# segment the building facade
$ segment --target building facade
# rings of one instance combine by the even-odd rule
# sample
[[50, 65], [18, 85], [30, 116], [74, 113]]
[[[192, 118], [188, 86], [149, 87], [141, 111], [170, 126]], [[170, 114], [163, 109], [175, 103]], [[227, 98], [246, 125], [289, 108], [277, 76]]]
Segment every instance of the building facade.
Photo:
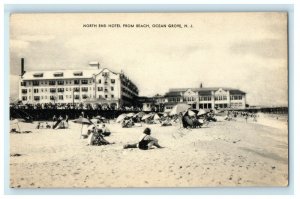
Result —
[[148, 104], [144, 104], [147, 108], [155, 106], [155, 109], [161, 111], [167, 111], [172, 109], [176, 105], [180, 103], [184, 103], [190, 105], [192, 109], [211, 109], [218, 108], [222, 109], [225, 108], [242, 109], [246, 108], [246, 93], [238, 89], [219, 87], [221, 88], [213, 87], [209, 88], [209, 87], [205, 88], [199, 87], [201, 88], [178, 88], [170, 89], [164, 96], [158, 95], [153, 96], [152, 101], [148, 101]]
[[229, 88], [225, 88], [219, 87], [221, 88], [199, 88], [177, 89], [171, 89], [166, 93], [165, 98], [165, 109], [172, 109], [173, 106], [179, 103], [185, 103], [190, 105], [194, 109], [202, 109], [225, 108], [238, 108], [242, 109], [246, 107], [246, 93], [237, 89]]
[[19, 99], [25, 104], [42, 104], [49, 103], [71, 104], [88, 103], [108, 106], [116, 108], [123, 106], [133, 106], [139, 93], [137, 86], [126, 76], [122, 73], [116, 73], [106, 68], [98, 69], [70, 70], [44, 71], [36, 71], [24, 72], [24, 65], [22, 67], [19, 90]]

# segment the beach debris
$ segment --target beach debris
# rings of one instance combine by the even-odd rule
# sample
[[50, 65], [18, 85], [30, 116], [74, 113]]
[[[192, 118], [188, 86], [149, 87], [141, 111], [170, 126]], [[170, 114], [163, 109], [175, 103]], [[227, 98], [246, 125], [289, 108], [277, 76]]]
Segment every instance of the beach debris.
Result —
[[276, 167], [274, 166], [272, 166], [273, 171]]
[[9, 155], [12, 157], [17, 157], [22, 156], [22, 154], [16, 153]]

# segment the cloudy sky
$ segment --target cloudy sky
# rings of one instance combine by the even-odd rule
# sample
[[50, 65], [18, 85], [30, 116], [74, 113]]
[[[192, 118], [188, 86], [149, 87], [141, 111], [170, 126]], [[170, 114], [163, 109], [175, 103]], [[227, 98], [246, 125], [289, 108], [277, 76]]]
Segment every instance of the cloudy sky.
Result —
[[[87, 68], [89, 61], [99, 61], [102, 67], [106, 67], [116, 72], [124, 71], [140, 89], [140, 95], [149, 96], [159, 93], [164, 94], [169, 88], [198, 87], [202, 81], [203, 87], [231, 87], [240, 89], [247, 92], [247, 102], [251, 105], [287, 105], [287, 76], [288, 72], [287, 59], [287, 15], [283, 13], [229, 13], [133, 14], [15, 14], [11, 16], [10, 29], [10, 60], [11, 98], [17, 97], [17, 80], [20, 73], [20, 58], [24, 56], [26, 71], [37, 70], [46, 70], [76, 68], [76, 69]], [[189, 28], [153, 28], [151, 24], [187, 24]], [[120, 28], [83, 27], [85, 24], [121, 24]], [[149, 28], [126, 28], [121, 26], [125, 24], [149, 24]]]

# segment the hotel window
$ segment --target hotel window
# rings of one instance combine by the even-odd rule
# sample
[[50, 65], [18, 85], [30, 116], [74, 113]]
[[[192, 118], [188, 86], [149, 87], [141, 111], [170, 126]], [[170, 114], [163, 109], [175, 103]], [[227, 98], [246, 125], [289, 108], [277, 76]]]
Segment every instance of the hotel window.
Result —
[[50, 100], [55, 100], [55, 96], [50, 96]]
[[80, 84], [80, 81], [78, 80], [74, 80], [74, 84], [76, 85]]
[[26, 95], [25, 97], [24, 95], [22, 98], [23, 101], [26, 101], [27, 99]]
[[75, 87], [74, 90], [75, 92], [79, 92], [80, 90], [80, 88], [79, 87]]
[[75, 99], [80, 99], [80, 96], [79, 95], [75, 95]]
[[105, 98], [108, 98], [108, 95], [105, 95]]
[[102, 97], [102, 95], [99, 95], [98, 98], [101, 99]]
[[43, 77], [43, 73], [36, 73], [32, 75], [35, 77]]
[[83, 72], [74, 72], [73, 75], [76, 76], [82, 76], [83, 74]]
[[53, 93], [57, 92], [56, 91], [56, 89], [54, 88], [50, 88], [50, 92]]
[[59, 100], [63, 100], [63, 95], [59, 95]]
[[101, 84], [101, 79], [100, 80], [99, 78], [98, 83]]
[[57, 91], [60, 92], [64, 92], [64, 88], [58, 88]]
[[89, 97], [86, 95], [82, 95], [82, 99], [85, 99]]
[[83, 87], [82, 86], [81, 91], [86, 92], [88, 91], [88, 87]]
[[34, 96], [34, 100], [36, 101], [40, 100], [40, 96]]
[[98, 87], [98, 91], [103, 91], [103, 87]]
[[43, 88], [42, 87], [41, 92], [43, 92]]
[[211, 101], [211, 96], [201, 96], [200, 99], [200, 101]]
[[38, 93], [39, 92], [38, 89], [34, 89], [34, 93]]
[[68, 88], [66, 88], [66, 91], [68, 91]]
[[111, 87], [111, 91], [114, 91], [114, 87]]
[[39, 81], [33, 81], [33, 86], [39, 86]]
[[64, 85], [64, 81], [63, 80], [59, 80], [57, 81], [58, 85]]
[[56, 84], [55, 81], [51, 80], [50, 82], [49, 80], [49, 85], [55, 85]]
[[21, 86], [26, 86], [26, 82], [21, 82]]
[[88, 84], [88, 80], [81, 80], [81, 84]]
[[114, 95], [111, 95], [111, 98], [114, 98]]
[[29, 92], [31, 92], [31, 89], [29, 89]]
[[58, 73], [54, 73], [54, 77], [63, 77], [63, 73], [59, 72]]
[[45, 92], [47, 92], [47, 88], [45, 88]]
[[41, 99], [43, 99], [43, 96], [41, 96]]
[[29, 100], [31, 100], [31, 96], [29, 96]]
[[27, 94], [27, 89], [22, 89], [22, 94]]
[[47, 96], [45, 96], [45, 99], [47, 99]]
[[111, 83], [115, 83], [115, 79], [111, 79]]

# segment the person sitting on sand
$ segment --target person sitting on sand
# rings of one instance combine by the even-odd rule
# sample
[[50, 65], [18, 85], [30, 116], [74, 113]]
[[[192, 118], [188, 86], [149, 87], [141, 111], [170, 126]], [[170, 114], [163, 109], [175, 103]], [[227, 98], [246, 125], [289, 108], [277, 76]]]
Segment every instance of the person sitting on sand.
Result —
[[102, 134], [102, 130], [100, 129], [96, 129], [98, 128], [94, 127], [92, 132], [89, 136], [88, 139], [88, 144], [86, 145], [103, 145], [114, 144], [114, 142], [111, 143], [105, 139], [104, 138]]
[[46, 128], [49, 129], [52, 127], [46, 122]]
[[109, 136], [111, 133], [109, 129], [107, 128], [105, 124], [102, 124], [102, 129], [101, 127], [102, 133], [104, 136]]
[[158, 148], [163, 148], [158, 143], [158, 139], [154, 138], [155, 137], [150, 136], [151, 132], [151, 130], [150, 128], [146, 128], [143, 133], [145, 134], [142, 138], [138, 143], [131, 144], [127, 144], [123, 146], [124, 149], [133, 148], [138, 148], [143, 150], [147, 150], [151, 148], [152, 146], [156, 146]]

